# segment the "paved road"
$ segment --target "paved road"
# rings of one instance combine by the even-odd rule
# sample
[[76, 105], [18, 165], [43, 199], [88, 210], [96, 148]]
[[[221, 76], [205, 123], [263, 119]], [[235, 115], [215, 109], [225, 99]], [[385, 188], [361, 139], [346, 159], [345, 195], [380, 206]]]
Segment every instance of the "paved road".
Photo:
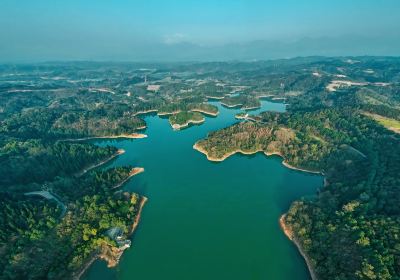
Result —
[[55, 200], [62, 210], [60, 217], [63, 217], [65, 214], [67, 210], [67, 208], [65, 204], [63, 203], [56, 197], [51, 193], [47, 191], [35, 191], [31, 192], [25, 193], [25, 195], [30, 196], [40, 196], [46, 199], [51, 200]]

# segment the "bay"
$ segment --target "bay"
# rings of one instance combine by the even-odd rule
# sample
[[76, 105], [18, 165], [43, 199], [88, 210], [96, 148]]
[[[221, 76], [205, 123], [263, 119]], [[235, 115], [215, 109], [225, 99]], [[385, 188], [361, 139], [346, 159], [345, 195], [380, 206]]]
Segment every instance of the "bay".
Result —
[[[82, 278], [87, 280], [110, 279], [137, 279], [141, 280], [166, 279], [272, 279], [276, 280], [297, 279], [311, 279], [304, 261], [293, 244], [285, 237], [279, 226], [279, 216], [286, 212], [293, 201], [307, 195], [313, 195], [322, 184], [323, 177], [289, 169], [281, 165], [282, 159], [276, 156], [267, 157], [261, 153], [249, 156], [237, 154], [219, 163], [209, 162], [204, 155], [191, 148], [196, 141], [206, 137], [209, 132], [223, 128], [238, 122], [233, 116], [241, 110], [224, 108], [216, 102], [211, 102], [219, 107], [220, 113], [216, 118], [207, 117], [204, 124], [179, 131], [173, 131], [167, 120], [153, 115], [146, 116], [148, 138], [123, 140], [102, 140], [93, 142], [99, 146], [112, 145], [125, 150], [125, 153], [103, 168], [127, 165], [145, 168], [145, 172], [135, 177], [125, 185], [124, 189], [140, 193], [149, 199], [143, 211], [139, 226], [132, 239], [132, 247], [124, 253], [117, 268], [108, 269], [103, 261], [96, 261], [88, 270]], [[264, 100], [260, 109], [250, 112], [255, 114], [266, 110], [282, 112], [285, 110], [285, 105]]]

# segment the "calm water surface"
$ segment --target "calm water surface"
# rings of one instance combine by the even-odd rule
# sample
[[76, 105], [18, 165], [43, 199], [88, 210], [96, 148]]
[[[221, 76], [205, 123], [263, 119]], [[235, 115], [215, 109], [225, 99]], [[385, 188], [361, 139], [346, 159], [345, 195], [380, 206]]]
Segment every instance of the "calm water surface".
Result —
[[[124, 188], [147, 196], [149, 200], [144, 209], [140, 224], [133, 237], [133, 246], [125, 252], [118, 266], [109, 270], [103, 261], [96, 261], [83, 278], [87, 280], [110, 279], [165, 280], [202, 279], [250, 279], [295, 280], [310, 279], [305, 263], [294, 246], [284, 235], [280, 229], [278, 220], [281, 214], [285, 212], [293, 201], [303, 196], [314, 194], [317, 188], [322, 186], [322, 177], [291, 170], [284, 167], [279, 157], [267, 157], [260, 153], [252, 156], [235, 155], [220, 163], [209, 162], [204, 155], [191, 148], [196, 141], [205, 137], [208, 132], [226, 127], [236, 122], [234, 115], [241, 111], [223, 108], [216, 103], [212, 103], [219, 106], [220, 113], [217, 118], [207, 118], [204, 124], [179, 131], [172, 131], [167, 119], [161, 119], [156, 116], [146, 116], [148, 138], [129, 140], [107, 140], [94, 142], [100, 146], [111, 145], [124, 149], [126, 153], [119, 157], [106, 167], [131, 165], [145, 168], [145, 172], [133, 178]], [[262, 101], [262, 108], [251, 112], [255, 114], [265, 110], [284, 111], [284, 104]]]

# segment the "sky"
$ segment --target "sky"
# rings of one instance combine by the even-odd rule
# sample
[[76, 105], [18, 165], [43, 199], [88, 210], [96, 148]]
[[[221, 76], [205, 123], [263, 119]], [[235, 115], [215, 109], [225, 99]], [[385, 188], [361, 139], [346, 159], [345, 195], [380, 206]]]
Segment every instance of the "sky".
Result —
[[305, 55], [400, 55], [400, 0], [392, 0], [215, 0], [66, 0], [0, 0], [0, 62], [60, 60], [124, 60], [128, 61], [157, 60], [207, 60], [207, 57], [214, 60], [245, 59], [262, 59], [271, 57]]

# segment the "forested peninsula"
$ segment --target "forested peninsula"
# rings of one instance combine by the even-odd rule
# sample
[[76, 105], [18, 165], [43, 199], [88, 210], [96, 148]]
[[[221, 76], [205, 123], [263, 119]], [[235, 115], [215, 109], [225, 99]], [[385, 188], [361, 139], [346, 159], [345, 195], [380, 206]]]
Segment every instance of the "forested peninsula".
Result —
[[262, 152], [268, 155], [275, 154], [282, 156], [287, 167], [308, 171], [324, 173], [326, 183], [315, 198], [304, 199], [294, 202], [281, 222], [289, 236], [299, 247], [315, 279], [394, 279], [391, 275], [399, 275], [399, 252], [400, 192], [399, 168], [400, 156], [399, 136], [360, 112], [366, 108], [351, 102], [341, 108], [317, 109], [310, 112], [264, 113], [256, 117], [254, 121], [244, 121], [227, 128], [210, 133], [206, 139], [197, 142], [194, 148], [206, 154], [209, 160], [221, 161], [237, 152], [247, 154]]

